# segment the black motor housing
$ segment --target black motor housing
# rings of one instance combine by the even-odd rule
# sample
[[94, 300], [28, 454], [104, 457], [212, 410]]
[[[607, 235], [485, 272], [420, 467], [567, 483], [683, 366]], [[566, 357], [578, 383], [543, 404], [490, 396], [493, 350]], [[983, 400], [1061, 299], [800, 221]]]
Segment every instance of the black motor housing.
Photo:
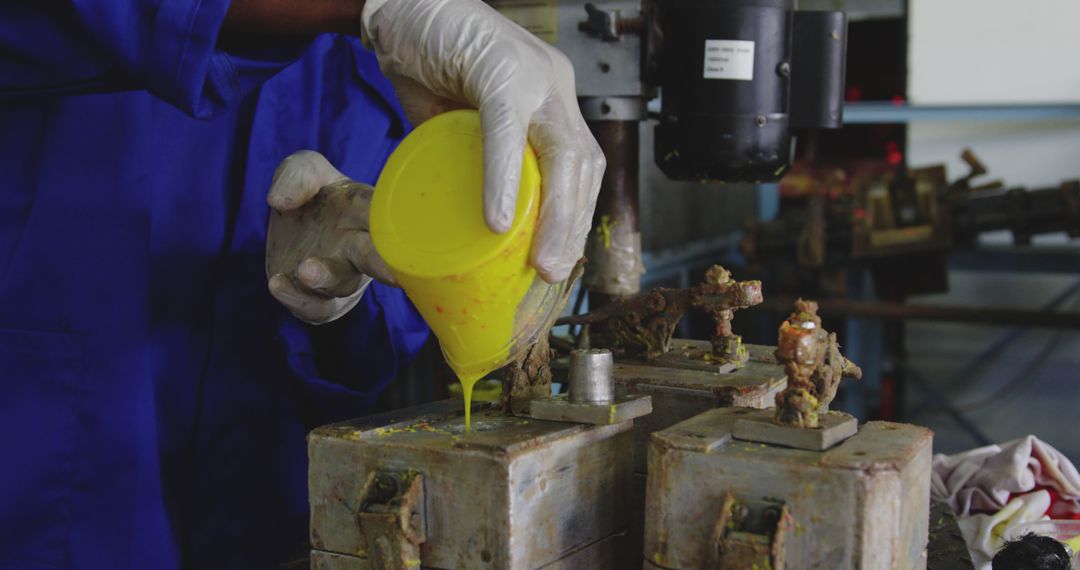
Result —
[[792, 128], [837, 128], [841, 122], [847, 20], [842, 12], [794, 12], [792, 0], [657, 0], [655, 7], [661, 35], [659, 74], [662, 101], [660, 122], [655, 131], [655, 162], [671, 179], [760, 182], [777, 180], [785, 173], [794, 152]]

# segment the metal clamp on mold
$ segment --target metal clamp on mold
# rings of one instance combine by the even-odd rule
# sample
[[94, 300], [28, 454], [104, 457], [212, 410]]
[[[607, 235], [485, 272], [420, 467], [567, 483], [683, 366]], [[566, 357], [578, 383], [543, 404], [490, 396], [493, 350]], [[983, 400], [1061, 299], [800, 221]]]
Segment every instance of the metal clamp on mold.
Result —
[[366, 554], [371, 567], [380, 570], [403, 570], [420, 566], [420, 545], [426, 541], [426, 525], [423, 486], [423, 475], [415, 471], [395, 472], [378, 471], [370, 474], [363, 487], [360, 506], [357, 516], [357, 524], [366, 543]]
[[730, 493], [726, 495], [709, 545], [715, 558], [708, 566], [712, 568], [770, 568], [775, 570], [784, 569], [784, 540], [792, 525], [791, 517], [786, 505], [782, 502], [764, 500], [754, 501], [738, 501]]

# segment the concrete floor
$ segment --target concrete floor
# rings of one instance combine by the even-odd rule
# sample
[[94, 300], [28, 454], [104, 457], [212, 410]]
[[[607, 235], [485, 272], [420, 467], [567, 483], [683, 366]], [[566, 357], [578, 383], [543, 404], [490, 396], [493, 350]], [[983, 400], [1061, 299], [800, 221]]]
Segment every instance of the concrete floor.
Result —
[[[1010, 328], [943, 323], [924, 321], [909, 323], [906, 332], [909, 366], [963, 409], [969, 409], [966, 416], [994, 442], [1002, 442], [1032, 433], [1062, 451], [1076, 464], [1080, 464], [1080, 330], [1027, 329], [1002, 352], [975, 372], [970, 383], [956, 382], [957, 373], [1002, 335], [1009, 332]], [[1038, 308], [1074, 284], [1080, 276], [1055, 274], [1011, 274], [988, 272], [951, 272], [949, 293], [913, 298], [912, 302], [1024, 308]], [[927, 396], [909, 383], [906, 420], [935, 429], [935, 452], [953, 453], [979, 446], [977, 442], [945, 413], [915, 409]], [[1075, 295], [1058, 310], [1076, 311], [1080, 305], [1080, 295]]]

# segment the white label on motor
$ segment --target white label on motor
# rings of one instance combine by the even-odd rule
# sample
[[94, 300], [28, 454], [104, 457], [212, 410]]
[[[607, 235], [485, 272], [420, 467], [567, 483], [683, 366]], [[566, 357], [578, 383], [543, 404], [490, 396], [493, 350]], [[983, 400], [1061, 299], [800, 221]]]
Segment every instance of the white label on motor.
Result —
[[753, 81], [753, 76], [755, 43], [751, 41], [733, 40], [705, 40], [704, 69], [703, 78], [708, 79], [724, 79]]

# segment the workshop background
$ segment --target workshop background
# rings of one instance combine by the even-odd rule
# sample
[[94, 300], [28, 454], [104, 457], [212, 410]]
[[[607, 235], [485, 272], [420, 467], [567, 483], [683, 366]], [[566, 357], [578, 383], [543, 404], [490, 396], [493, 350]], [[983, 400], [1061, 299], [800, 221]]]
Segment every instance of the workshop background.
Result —
[[[720, 261], [739, 279], [760, 278], [765, 282], [765, 304], [739, 313], [734, 327], [749, 343], [776, 344], [775, 324], [790, 310], [790, 299], [802, 295], [821, 301], [826, 329], [840, 331], [845, 354], [865, 371], [862, 381], [845, 383], [834, 406], [862, 420], [891, 419], [932, 427], [935, 453], [950, 453], [1033, 434], [1080, 463], [1080, 438], [1074, 437], [1080, 394], [1073, 385], [1080, 359], [1080, 209], [1076, 180], [1080, 177], [1080, 43], [1074, 40], [1080, 5], [1072, 0], [1047, 0], [1021, 5], [1003, 0], [800, 0], [799, 8], [845, 10], [850, 20], [843, 129], [800, 137], [794, 170], [778, 184], [712, 184], [672, 182], [661, 173], [653, 159], [654, 120], [640, 122], [640, 221], [645, 267], [642, 289], [698, 283], [705, 268]], [[896, 254], [878, 250], [853, 225], [898, 172], [947, 186], [954, 207], [934, 209], [927, 240]], [[417, 362], [382, 398], [380, 408], [392, 409], [442, 398], [456, 380], [445, 367], [434, 339]], [[707, 339], [709, 322], [687, 318], [676, 335]]]

